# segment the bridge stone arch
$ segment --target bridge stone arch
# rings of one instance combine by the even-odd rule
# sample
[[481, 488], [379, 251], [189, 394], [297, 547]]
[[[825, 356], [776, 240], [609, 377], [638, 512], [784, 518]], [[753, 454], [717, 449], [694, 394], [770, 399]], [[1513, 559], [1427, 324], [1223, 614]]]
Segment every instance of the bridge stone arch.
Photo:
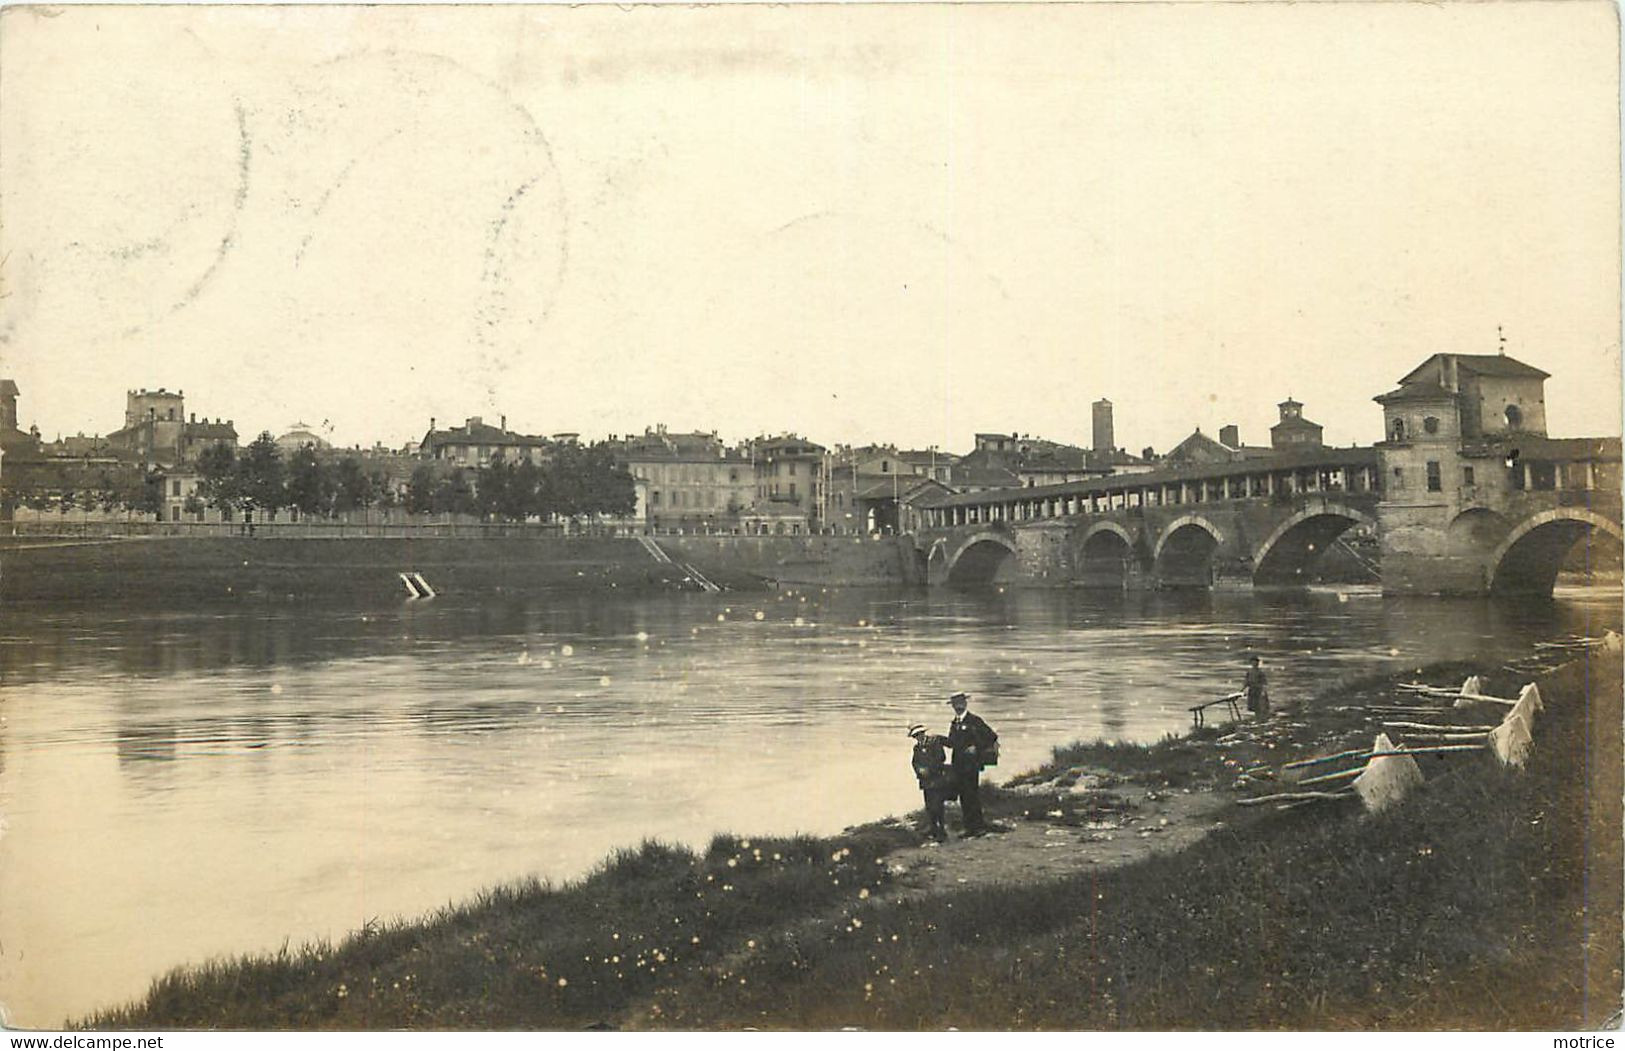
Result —
[[1121, 589], [1128, 587], [1131, 578], [1139, 573], [1143, 556], [1135, 534], [1117, 522], [1108, 520], [1095, 523], [1081, 537], [1072, 550], [1075, 580], [1083, 587]]
[[1120, 523], [1113, 521], [1107, 520], [1094, 523], [1080, 538], [1080, 546], [1086, 546], [1093, 540], [1103, 534], [1111, 534], [1121, 539], [1125, 546], [1133, 548], [1136, 542], [1134, 534]]
[[947, 561], [945, 580], [949, 585], [957, 587], [979, 587], [992, 585], [1002, 575], [1007, 575], [1015, 562], [1016, 548], [1013, 540], [1005, 534], [989, 531], [975, 533], [959, 544]]
[[1577, 508], [1558, 508], [1537, 514], [1518, 523], [1489, 556], [1485, 568], [1492, 594], [1550, 595], [1563, 561], [1576, 542], [1598, 531], [1612, 538], [1615, 544], [1625, 544], [1620, 524], [1606, 517]]
[[1376, 520], [1358, 509], [1333, 501], [1318, 501], [1296, 512], [1278, 525], [1253, 553], [1253, 581], [1258, 586], [1290, 586], [1308, 583], [1311, 570], [1332, 543], [1343, 533], [1356, 525], [1377, 526]]
[[1455, 516], [1447, 526], [1446, 536], [1452, 551], [1469, 556], [1484, 557], [1494, 550], [1511, 531], [1512, 525], [1503, 514], [1487, 507], [1469, 507]]
[[1205, 517], [1187, 513], [1175, 519], [1162, 530], [1152, 551], [1152, 559], [1158, 582], [1165, 587], [1207, 587], [1212, 583], [1214, 555], [1226, 539], [1224, 532]]

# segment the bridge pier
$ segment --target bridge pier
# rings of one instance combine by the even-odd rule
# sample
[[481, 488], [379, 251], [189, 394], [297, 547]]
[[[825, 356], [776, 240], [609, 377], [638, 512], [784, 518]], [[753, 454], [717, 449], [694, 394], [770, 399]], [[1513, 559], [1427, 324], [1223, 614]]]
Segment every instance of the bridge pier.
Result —
[[1384, 504], [1380, 510], [1383, 591], [1392, 594], [1480, 595], [1549, 595], [1567, 557], [1578, 545], [1591, 545], [1602, 564], [1617, 567], [1620, 560], [1621, 530], [1617, 497], [1564, 503], [1562, 494], [1530, 494], [1496, 501], [1495, 507], [1446, 502], [1430, 505]]

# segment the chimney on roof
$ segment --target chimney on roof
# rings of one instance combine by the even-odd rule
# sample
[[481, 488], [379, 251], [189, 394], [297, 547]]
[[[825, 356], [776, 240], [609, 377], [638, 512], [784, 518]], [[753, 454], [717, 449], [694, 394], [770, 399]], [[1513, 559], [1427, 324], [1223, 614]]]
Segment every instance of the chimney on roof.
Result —
[[1154, 447], [1148, 446], [1142, 450], [1142, 458], [1147, 461], [1151, 461], [1155, 459]]
[[506, 432], [506, 417], [504, 413], [500, 418], [500, 429]]
[[1234, 423], [1221, 427], [1219, 434], [1219, 441], [1223, 444], [1232, 448], [1240, 448], [1239, 429]]
[[190, 414], [190, 424], [196, 424], [197, 420], [195, 411]]
[[429, 425], [430, 432], [434, 430], [436, 426], [436, 417], [431, 417]]
[[483, 425], [483, 419], [479, 416], [467, 417], [466, 428], [471, 431], [475, 428]]

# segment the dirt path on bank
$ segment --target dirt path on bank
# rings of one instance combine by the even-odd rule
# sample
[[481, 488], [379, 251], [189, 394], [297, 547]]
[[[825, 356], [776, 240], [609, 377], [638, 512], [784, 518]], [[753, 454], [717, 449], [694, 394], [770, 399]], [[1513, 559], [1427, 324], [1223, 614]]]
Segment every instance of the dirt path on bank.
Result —
[[1221, 826], [1234, 805], [1228, 793], [1204, 789], [1152, 789], [1143, 785], [1120, 785], [1110, 793], [1125, 804], [1126, 811], [1082, 824], [1068, 818], [1049, 819], [1049, 814], [1066, 814], [1054, 789], [1017, 793], [1030, 815], [1002, 817], [998, 823], [1008, 830], [973, 839], [952, 838], [945, 845], [928, 842], [887, 856], [898, 892], [936, 893], [961, 887], [991, 885], [1018, 886], [1052, 880], [1081, 871], [1103, 871], [1156, 854], [1180, 851]]

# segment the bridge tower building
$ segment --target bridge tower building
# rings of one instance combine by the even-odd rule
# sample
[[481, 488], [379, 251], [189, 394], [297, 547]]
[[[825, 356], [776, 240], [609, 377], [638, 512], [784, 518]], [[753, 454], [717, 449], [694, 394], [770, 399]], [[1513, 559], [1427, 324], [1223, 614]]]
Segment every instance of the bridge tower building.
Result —
[[1549, 592], [1568, 547], [1597, 528], [1618, 538], [1619, 443], [1617, 439], [1548, 439], [1543, 385], [1548, 373], [1504, 355], [1435, 354], [1401, 379], [1399, 388], [1376, 397], [1384, 412], [1384, 440], [1377, 445], [1384, 496], [1379, 508], [1384, 589], [1391, 592], [1480, 594], [1490, 591]]

